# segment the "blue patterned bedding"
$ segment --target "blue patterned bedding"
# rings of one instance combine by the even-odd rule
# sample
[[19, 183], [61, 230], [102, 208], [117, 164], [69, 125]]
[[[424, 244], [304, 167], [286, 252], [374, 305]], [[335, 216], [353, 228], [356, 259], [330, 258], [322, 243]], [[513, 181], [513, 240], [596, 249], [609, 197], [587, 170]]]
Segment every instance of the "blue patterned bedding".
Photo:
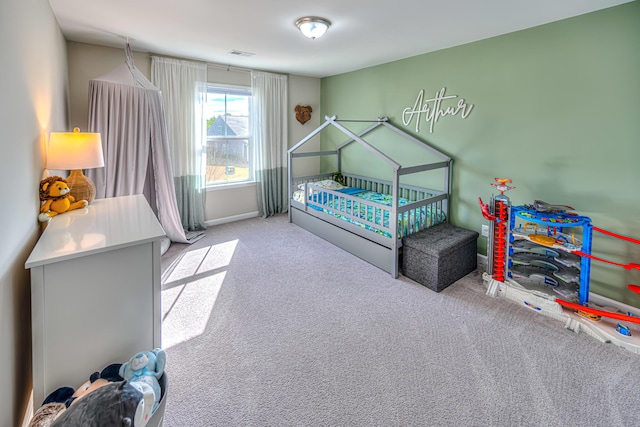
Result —
[[[388, 229], [390, 210], [374, 206], [372, 202], [391, 207], [394, 199], [391, 195], [374, 192], [351, 187], [333, 190], [348, 195], [364, 200], [362, 203], [341, 197], [336, 197], [329, 193], [323, 192], [308, 195], [307, 206], [316, 210], [321, 211], [340, 219], [387, 237], [392, 237], [390, 233], [383, 228]], [[445, 215], [442, 211], [431, 212], [431, 206], [424, 206], [404, 213], [398, 217], [398, 237], [409, 234], [410, 229], [430, 227], [445, 220]], [[375, 224], [382, 225], [383, 230], [344, 215], [344, 212]], [[295, 191], [294, 200], [304, 203], [304, 191]], [[399, 206], [403, 206], [413, 201], [400, 197], [398, 201]]]

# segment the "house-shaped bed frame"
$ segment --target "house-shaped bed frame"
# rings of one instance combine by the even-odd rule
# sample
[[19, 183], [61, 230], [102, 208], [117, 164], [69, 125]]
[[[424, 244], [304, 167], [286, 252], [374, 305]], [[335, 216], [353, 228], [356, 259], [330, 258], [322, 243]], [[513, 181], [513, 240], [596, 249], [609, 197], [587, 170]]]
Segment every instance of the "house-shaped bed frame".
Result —
[[[325, 122], [288, 150], [289, 210], [289, 221], [305, 229], [397, 277], [399, 272], [402, 238], [439, 223], [448, 221], [452, 159], [445, 154], [393, 125], [385, 117], [370, 121], [357, 120], [373, 124], [356, 134], [342, 124], [357, 121], [338, 120], [336, 116], [325, 116]], [[361, 199], [321, 185], [323, 180], [330, 179], [334, 176], [334, 171], [308, 176], [293, 176], [294, 161], [302, 157], [336, 156], [336, 171], [343, 175], [344, 185], [392, 196], [390, 205]], [[403, 167], [388, 154], [382, 152], [364, 139], [369, 134], [379, 129], [388, 129], [421, 148], [435, 155], [440, 161], [432, 163]], [[342, 170], [341, 156], [344, 148], [353, 143], [359, 144], [387, 163], [392, 173], [392, 179], [388, 181], [350, 174]], [[349, 137], [334, 150], [309, 152], [295, 152], [319, 133], [330, 126], [338, 129]], [[435, 170], [442, 172], [443, 189], [439, 190], [400, 184], [400, 176]], [[329, 201], [331, 205], [323, 205], [319, 210], [317, 201]], [[402, 144], [396, 144], [393, 149], [402, 150]], [[394, 222], [388, 218], [398, 218]]]

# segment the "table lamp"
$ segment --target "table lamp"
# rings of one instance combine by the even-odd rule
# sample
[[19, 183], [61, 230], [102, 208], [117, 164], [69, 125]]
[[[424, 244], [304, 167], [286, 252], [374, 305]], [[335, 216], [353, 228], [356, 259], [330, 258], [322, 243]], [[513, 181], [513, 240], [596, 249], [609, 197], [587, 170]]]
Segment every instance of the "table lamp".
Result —
[[70, 194], [77, 200], [86, 200], [89, 204], [95, 199], [96, 189], [92, 181], [83, 174], [82, 169], [105, 167], [100, 134], [81, 132], [77, 127], [71, 132], [51, 132], [50, 134], [46, 165], [47, 169], [62, 170], [70, 170], [70, 174], [66, 179], [70, 189]]

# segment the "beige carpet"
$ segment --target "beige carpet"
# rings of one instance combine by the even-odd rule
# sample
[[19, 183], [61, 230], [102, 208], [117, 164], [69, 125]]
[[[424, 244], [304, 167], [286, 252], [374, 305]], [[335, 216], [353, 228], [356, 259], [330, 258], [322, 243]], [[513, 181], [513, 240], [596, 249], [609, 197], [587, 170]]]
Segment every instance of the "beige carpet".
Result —
[[210, 228], [203, 239], [192, 245], [173, 245], [163, 257], [163, 345], [168, 355], [169, 391], [164, 425], [168, 427], [199, 426], [640, 426], [640, 355], [564, 329], [562, 324], [508, 301], [487, 296], [478, 270], [438, 294], [404, 277], [397, 279], [288, 222], [285, 214], [267, 219], [257, 218]]

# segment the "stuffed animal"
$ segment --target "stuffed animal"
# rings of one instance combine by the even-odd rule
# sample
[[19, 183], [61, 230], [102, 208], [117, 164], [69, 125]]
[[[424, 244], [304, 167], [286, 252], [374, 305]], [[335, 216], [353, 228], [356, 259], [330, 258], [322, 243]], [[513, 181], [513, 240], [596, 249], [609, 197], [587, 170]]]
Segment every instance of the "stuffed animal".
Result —
[[70, 190], [65, 179], [58, 176], [51, 176], [41, 180], [40, 185], [39, 196], [42, 203], [38, 220], [41, 222], [48, 222], [52, 217], [65, 212], [86, 207], [89, 203], [85, 200], [75, 201], [75, 198], [69, 194]]
[[156, 348], [151, 351], [146, 351], [140, 352], [135, 355], [127, 362], [120, 367], [119, 374], [122, 378], [131, 382], [141, 382], [149, 384], [155, 393], [153, 413], [157, 409], [161, 396], [161, 390], [159, 380], [163, 374], [166, 363], [166, 352], [162, 349]]
[[95, 372], [91, 374], [88, 380], [77, 389], [66, 386], [58, 388], [48, 395], [43, 402], [43, 406], [50, 403], [64, 403], [66, 407], [69, 407], [74, 401], [99, 388], [111, 382], [116, 382], [124, 380], [119, 374], [119, 370], [122, 365], [117, 363], [106, 367], [100, 372]]
[[58, 388], [48, 395], [43, 402], [41, 407], [36, 412], [30, 422], [29, 427], [48, 427], [73, 403], [82, 397], [95, 390], [109, 383], [123, 380], [119, 375], [119, 369], [122, 364], [112, 364], [103, 369], [101, 372], [95, 372], [89, 376], [89, 380], [76, 390], [74, 388], [66, 386]]
[[53, 422], [66, 410], [66, 404], [59, 402], [53, 402], [42, 405], [36, 412], [30, 421], [28, 427], [50, 427]]
[[332, 178], [332, 179], [340, 184], [341, 184], [346, 186], [346, 180], [344, 176], [338, 171], [337, 171], [333, 173]]
[[140, 390], [126, 381], [111, 382], [89, 393], [65, 410], [52, 422], [51, 427], [114, 427], [119, 426], [134, 427], [141, 427], [145, 425], [144, 416], [144, 397]]
[[[55, 421], [66, 411], [71, 411], [71, 415], [65, 415], [64, 425], [82, 425], [111, 426], [112, 424], [73, 424], [82, 422], [88, 411], [102, 412], [102, 416], [112, 419], [122, 419], [124, 424], [113, 424], [114, 425], [132, 425], [136, 427], [144, 427], [151, 417], [155, 402], [155, 394], [151, 386], [145, 383], [130, 383], [122, 392], [123, 402], [113, 401], [112, 393], [104, 395], [97, 394], [100, 398], [93, 396], [100, 389], [111, 384], [123, 382], [123, 378], [119, 374], [120, 364], [113, 364], [106, 367], [100, 372], [94, 372], [88, 381], [83, 384], [76, 390], [70, 387], [60, 387], [46, 397], [41, 407], [36, 412], [28, 427], [51, 427]], [[121, 413], [127, 412], [126, 407], [131, 407], [135, 402], [135, 409], [132, 419], [131, 414], [121, 417]], [[91, 403], [86, 405], [79, 403], [91, 396]], [[75, 406], [82, 406], [83, 409], [76, 410]], [[133, 420], [133, 424], [129, 424], [128, 418]], [[133, 399], [134, 403], [123, 401]]]

